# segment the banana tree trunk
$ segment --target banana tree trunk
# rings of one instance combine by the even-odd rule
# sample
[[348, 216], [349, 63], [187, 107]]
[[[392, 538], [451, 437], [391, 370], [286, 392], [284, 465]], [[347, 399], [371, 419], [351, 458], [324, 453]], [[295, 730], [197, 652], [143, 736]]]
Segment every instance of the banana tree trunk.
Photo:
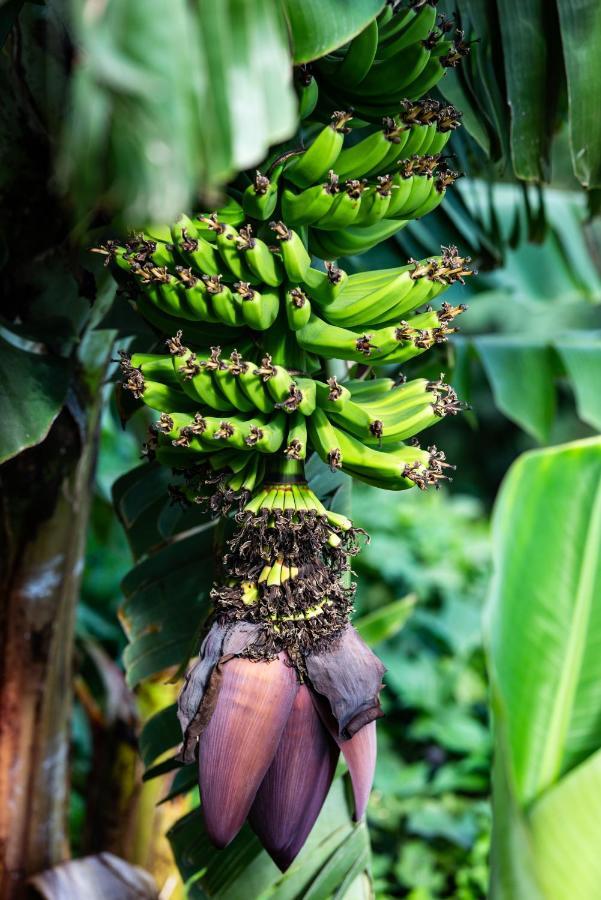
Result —
[[0, 469], [3, 502], [0, 529], [3, 539], [0, 620], [0, 900], [14, 900], [24, 895], [26, 878], [69, 857], [66, 828], [69, 786], [69, 749], [74, 621], [85, 547], [85, 537], [94, 470], [101, 399], [101, 386], [115, 332], [95, 332], [84, 344], [84, 361], [70, 391], [68, 400], [43, 443], [24, 451]]

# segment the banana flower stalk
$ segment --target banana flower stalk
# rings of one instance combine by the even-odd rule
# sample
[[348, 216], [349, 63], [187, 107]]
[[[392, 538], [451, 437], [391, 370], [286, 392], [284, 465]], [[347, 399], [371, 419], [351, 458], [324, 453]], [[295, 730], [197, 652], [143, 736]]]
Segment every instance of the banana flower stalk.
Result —
[[247, 505], [237, 520], [243, 525], [231, 541], [225, 558], [226, 582], [213, 589], [216, 617], [201, 647], [199, 659], [187, 676], [179, 698], [178, 714], [183, 734], [180, 761], [197, 764], [202, 809], [208, 836], [221, 849], [232, 841], [247, 820], [279, 868], [285, 872], [303, 846], [321, 810], [333, 778], [340, 751], [346, 760], [353, 788], [355, 820], [363, 817], [373, 779], [376, 757], [375, 720], [382, 715], [379, 698], [384, 667], [349, 623], [352, 589], [343, 587], [348, 555], [356, 551], [356, 533], [348, 519], [329, 515], [305, 486], [276, 485], [267, 498]]

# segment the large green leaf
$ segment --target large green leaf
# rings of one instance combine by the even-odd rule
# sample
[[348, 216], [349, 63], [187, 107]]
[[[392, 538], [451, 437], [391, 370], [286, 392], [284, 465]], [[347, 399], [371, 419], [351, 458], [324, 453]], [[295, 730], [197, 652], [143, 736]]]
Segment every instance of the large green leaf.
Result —
[[200, 628], [209, 610], [209, 593], [212, 569], [214, 525], [212, 523], [188, 537], [168, 544], [144, 560], [128, 573], [122, 584], [125, 600], [119, 613], [130, 642], [124, 653], [128, 684], [132, 685], [174, 666], [183, 667], [197, 648]]
[[[218, 851], [212, 846], [205, 833], [200, 810], [196, 810], [174, 825], [168, 835], [176, 860], [184, 878], [188, 883], [188, 897], [193, 898], [219, 898], [223, 900], [246, 900], [250, 898], [292, 900], [309, 897], [313, 900], [330, 896], [344, 883], [350, 874], [354, 880], [358, 864], [363, 870], [368, 862], [369, 844], [365, 823], [352, 824], [347, 800], [344, 779], [336, 778], [317, 822], [300, 854], [285, 874], [280, 873], [247, 824], [226, 850]], [[370, 893], [362, 894], [368, 900]]]
[[601, 438], [527, 453], [513, 465], [502, 487], [493, 516], [494, 571], [485, 630], [490, 674], [496, 749], [493, 802], [492, 899], [565, 900], [597, 900], [601, 875], [598, 852], [601, 835], [601, 764], [599, 724], [601, 717], [601, 604], [597, 601], [601, 595]]
[[557, 0], [568, 89], [570, 136], [574, 172], [583, 185], [589, 188], [601, 187], [601, 119], [598, 113], [598, 102], [601, 95], [601, 62], [599, 58], [599, 46], [601, 42], [601, 5], [595, 0]]
[[577, 897], [581, 900], [595, 900], [600, 896], [601, 878], [601, 856], [598, 849], [601, 844], [601, 751], [597, 751], [578, 767], [569, 773], [534, 806], [530, 816], [533, 846], [539, 877], [546, 900], [572, 900]]
[[271, 144], [289, 137], [296, 127], [296, 107], [286, 29], [278, 0], [222, 0], [218, 3], [189, 3], [184, 0], [132, 0], [124, 5], [114, 0], [92, 7], [80, 0], [75, 3], [75, 39], [78, 46], [72, 83], [72, 111], [65, 130], [62, 175], [82, 213], [101, 203], [130, 225], [175, 218], [192, 204], [200, 191], [217, 187], [236, 171], [259, 163]]
[[17, 347], [0, 338], [0, 419], [2, 423], [0, 443], [0, 463], [7, 461], [25, 449], [41, 442], [45, 437], [64, 404], [74, 363], [60, 357], [28, 352]]
[[492, 683], [506, 731], [510, 773], [519, 802], [523, 805], [533, 802], [559, 778], [599, 748], [599, 721], [601, 714], [601, 604], [597, 602], [601, 592], [601, 439], [593, 439], [525, 454], [512, 467], [502, 487], [493, 519], [494, 576], [490, 595], [487, 635]]
[[561, 343], [557, 343], [556, 350], [564, 365], [574, 391], [579, 417], [601, 433], [601, 393], [599, 389], [601, 382], [601, 338], [594, 335], [568, 335]]
[[555, 400], [553, 358], [551, 350], [543, 344], [510, 336], [489, 336], [474, 339], [474, 343], [491, 384], [496, 403], [504, 413], [541, 442], [545, 442], [548, 438], [554, 415]]
[[305, 63], [325, 55], [348, 41], [364, 29], [369, 22], [379, 13], [385, 4], [382, 0], [355, 0], [351, 3], [346, 0], [282, 0], [290, 30], [295, 64]]

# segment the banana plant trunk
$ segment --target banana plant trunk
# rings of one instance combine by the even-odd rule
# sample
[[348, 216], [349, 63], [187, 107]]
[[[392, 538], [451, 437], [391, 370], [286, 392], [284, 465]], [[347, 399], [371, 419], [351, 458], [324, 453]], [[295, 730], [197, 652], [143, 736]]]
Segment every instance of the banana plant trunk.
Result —
[[25, 895], [27, 877], [63, 861], [69, 854], [66, 828], [69, 796], [69, 747], [75, 610], [83, 565], [86, 529], [93, 480], [101, 402], [101, 385], [115, 333], [106, 331], [93, 334], [85, 343], [85, 360], [73, 381], [68, 400], [42, 443], [24, 451], [0, 468], [3, 502], [1, 529], [4, 547], [0, 582], [2, 593], [0, 612], [0, 900], [15, 900]]

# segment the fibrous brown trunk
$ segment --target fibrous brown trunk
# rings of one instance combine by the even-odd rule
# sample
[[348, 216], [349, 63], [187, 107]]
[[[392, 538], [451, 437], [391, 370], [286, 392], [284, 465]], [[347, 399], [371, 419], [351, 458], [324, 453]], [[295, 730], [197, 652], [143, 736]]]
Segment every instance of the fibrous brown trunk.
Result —
[[85, 363], [73, 384], [68, 403], [57, 418], [44, 442], [23, 452], [0, 469], [2, 520], [0, 527], [3, 540], [0, 607], [0, 900], [14, 900], [24, 895], [24, 879], [65, 859], [68, 854], [66, 829], [69, 783], [68, 770], [74, 619], [83, 562], [101, 399], [100, 385], [115, 333], [98, 331], [88, 343]]

